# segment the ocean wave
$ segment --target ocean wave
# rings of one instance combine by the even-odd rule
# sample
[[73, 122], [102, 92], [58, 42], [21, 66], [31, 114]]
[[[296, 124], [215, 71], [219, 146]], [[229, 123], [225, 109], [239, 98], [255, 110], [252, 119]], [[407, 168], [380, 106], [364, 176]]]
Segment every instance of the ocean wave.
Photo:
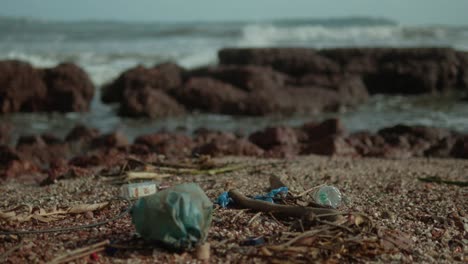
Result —
[[383, 45], [400, 46], [418, 45], [423, 46], [446, 46], [459, 45], [463, 43], [468, 43], [468, 28], [422, 27], [409, 27], [397, 25], [355, 26], [330, 27], [318, 25], [307, 25], [290, 27], [288, 26], [279, 26], [271, 24], [253, 24], [244, 27], [242, 33], [242, 37], [238, 42], [240, 46], [305, 46], [321, 48], [325, 47], [342, 46], [379, 46]]
[[241, 45], [249, 46], [250, 45], [257, 46], [280, 45], [288, 44], [291, 45], [314, 45], [314, 41], [321, 42], [341, 42], [345, 41], [349, 43], [355, 43], [360, 41], [381, 40], [387, 40], [392, 38], [400, 31], [398, 27], [392, 26], [351, 27], [338, 27], [310, 26], [288, 27], [279, 27], [272, 25], [248, 25], [243, 30], [243, 35], [240, 41]]

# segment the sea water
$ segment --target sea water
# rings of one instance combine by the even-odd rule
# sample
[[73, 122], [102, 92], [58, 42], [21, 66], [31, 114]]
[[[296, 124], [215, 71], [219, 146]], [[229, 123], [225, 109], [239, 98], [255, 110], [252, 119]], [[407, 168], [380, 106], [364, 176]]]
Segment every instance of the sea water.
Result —
[[70, 22], [8, 18], [0, 18], [0, 59], [21, 59], [39, 67], [50, 67], [64, 61], [71, 61], [84, 68], [98, 88], [89, 113], [47, 114], [11, 114], [0, 116], [0, 121], [7, 121], [13, 125], [18, 134], [50, 132], [63, 135], [77, 123], [83, 123], [97, 128], [104, 132], [119, 129], [130, 137], [163, 129], [172, 130], [183, 129], [190, 132], [200, 127], [204, 127], [246, 133], [273, 124], [297, 125], [307, 121], [336, 116], [341, 118], [350, 131], [367, 129], [372, 130], [399, 123], [429, 125], [449, 128], [468, 133], [468, 103], [459, 100], [463, 94], [454, 94], [443, 97], [425, 96], [408, 97], [390, 96], [374, 96], [369, 102], [354, 109], [345, 109], [341, 113], [286, 117], [241, 117], [207, 114], [198, 114], [184, 117], [160, 119], [150, 122], [144, 119], [128, 119], [115, 116], [115, 105], [105, 105], [100, 102], [100, 86], [114, 79], [123, 71], [138, 64], [149, 66], [169, 60], [188, 68], [217, 63], [217, 52], [224, 47], [278, 47], [283, 46], [320, 48], [343, 47], [391, 46], [398, 47], [421, 46], [446, 46], [468, 51], [468, 26], [407, 26], [385, 19], [359, 18], [222, 22], [148, 23], [109, 21], [92, 21]]

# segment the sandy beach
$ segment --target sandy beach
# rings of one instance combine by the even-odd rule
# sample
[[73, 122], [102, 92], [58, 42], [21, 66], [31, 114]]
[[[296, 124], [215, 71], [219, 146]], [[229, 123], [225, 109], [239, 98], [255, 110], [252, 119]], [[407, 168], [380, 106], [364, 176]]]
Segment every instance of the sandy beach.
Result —
[[[215, 160], [219, 164], [236, 162], [246, 166], [242, 169], [219, 175], [190, 175], [178, 174], [165, 179], [163, 184], [172, 185], [184, 182], [197, 182], [213, 202], [220, 193], [229, 189], [237, 189], [247, 196], [265, 193], [269, 185], [269, 176], [278, 175], [290, 189], [291, 193], [296, 195], [312, 187], [326, 183], [338, 187], [345, 196], [345, 204], [338, 208], [345, 215], [341, 224], [350, 228], [349, 221], [356, 221], [356, 213], [363, 213], [367, 218], [360, 218], [359, 227], [348, 231], [344, 229], [337, 234], [344, 241], [328, 244], [324, 243], [320, 249], [305, 242], [278, 249], [278, 245], [284, 245], [302, 233], [294, 229], [296, 219], [278, 219], [270, 214], [254, 212], [233, 207], [221, 208], [216, 204], [207, 242], [211, 245], [211, 263], [258, 263], [293, 262], [302, 263], [315, 261], [336, 263], [353, 262], [453, 263], [467, 261], [468, 209], [468, 188], [455, 185], [422, 181], [417, 178], [438, 177], [448, 181], [467, 181], [468, 161], [449, 159], [424, 159], [388, 160], [369, 158], [322, 157], [313, 155], [286, 160], [275, 160], [244, 158], [226, 158]], [[197, 262], [194, 252], [174, 252], [146, 243], [137, 237], [129, 215], [123, 218], [103, 226], [68, 233], [40, 234], [17, 236], [0, 236], [0, 255], [6, 263], [46, 263], [70, 250], [76, 249], [108, 239], [113, 246], [96, 256], [98, 263], [188, 263]], [[119, 186], [109, 184], [106, 177], [95, 175], [61, 180], [56, 184], [42, 187], [11, 182], [0, 186], [4, 198], [0, 205], [1, 210], [27, 204], [48, 210], [55, 206], [61, 207], [83, 203], [96, 203], [106, 201], [119, 194]], [[127, 204], [120, 201], [112, 201], [109, 206], [103, 209], [82, 214], [68, 215], [62, 219], [48, 223], [36, 221], [2, 223], [2, 229], [15, 230], [41, 229], [55, 227], [64, 227], [92, 223], [106, 219], [118, 214]], [[266, 243], [256, 246], [244, 245], [248, 237], [263, 237]], [[305, 194], [299, 203], [306, 204], [312, 198]], [[75, 263], [86, 263], [90, 257], [79, 258]], [[310, 230], [323, 228], [323, 224], [311, 225]], [[327, 232], [336, 232], [336, 227], [330, 227]], [[357, 243], [343, 243], [354, 239]]]

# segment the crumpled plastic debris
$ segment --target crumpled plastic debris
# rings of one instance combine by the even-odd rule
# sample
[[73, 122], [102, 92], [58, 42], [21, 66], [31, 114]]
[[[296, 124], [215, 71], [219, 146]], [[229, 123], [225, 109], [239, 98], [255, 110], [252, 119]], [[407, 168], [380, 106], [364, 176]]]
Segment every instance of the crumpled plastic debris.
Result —
[[259, 200], [261, 200], [269, 202], [274, 203], [273, 197], [274, 198], [280, 194], [285, 195], [288, 193], [288, 187], [286, 187], [284, 186], [279, 188], [271, 190], [270, 192], [263, 196], [255, 196], [254, 199]]
[[221, 206], [221, 207], [226, 208], [229, 204], [233, 202], [232, 198], [230, 198], [228, 192], [224, 192], [217, 198], [217, 202], [215, 202]]
[[260, 237], [250, 237], [245, 240], [241, 242], [241, 245], [246, 246], [257, 246], [265, 244], [265, 240], [263, 236], [258, 236]]
[[162, 242], [164, 244], [175, 249], [183, 249], [190, 248], [199, 243], [203, 243], [207, 237], [212, 218], [213, 205], [201, 188], [196, 183], [185, 183], [161, 191], [149, 196], [142, 197], [136, 202], [131, 211], [132, 221], [135, 226], [137, 233], [145, 240]]

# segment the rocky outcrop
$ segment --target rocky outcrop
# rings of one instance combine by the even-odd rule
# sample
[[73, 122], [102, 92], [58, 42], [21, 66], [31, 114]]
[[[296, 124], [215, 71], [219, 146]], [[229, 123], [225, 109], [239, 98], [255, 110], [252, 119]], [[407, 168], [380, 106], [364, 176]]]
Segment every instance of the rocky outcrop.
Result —
[[449, 48], [348, 48], [317, 50], [308, 49], [274, 48], [253, 48], [249, 49], [225, 49], [220, 51], [219, 56], [221, 65], [255, 65], [270, 66], [279, 71], [296, 77], [300, 80], [309, 74], [320, 75], [335, 75], [340, 74], [352, 75], [361, 77], [369, 93], [402, 94], [413, 94], [442, 92], [448, 90], [466, 88], [468, 87], [466, 80], [467, 56], [464, 52], [459, 52]]
[[124, 95], [125, 95], [119, 110], [119, 115], [131, 117], [142, 117], [155, 118], [181, 115], [185, 113], [185, 108], [173, 98], [171, 96], [160, 90], [156, 90], [148, 86], [145, 86], [140, 89], [130, 90], [126, 90]]
[[265, 67], [257, 66], [230, 66], [220, 65], [216, 66], [206, 67], [193, 70], [187, 73], [192, 77], [204, 77], [213, 78], [225, 83], [227, 83], [239, 88], [247, 92], [283, 87], [293, 80], [288, 75], [272, 70], [269, 66]]
[[337, 62], [319, 54], [316, 50], [305, 48], [233, 48], [231, 49], [224, 49], [219, 52], [218, 56], [221, 64], [226, 65], [256, 65], [270, 67], [278, 71], [295, 77], [299, 77], [309, 73], [318, 73], [322, 74], [337, 73], [341, 71], [340, 66]]
[[173, 94], [176, 99], [184, 105], [193, 110], [199, 110], [212, 113], [233, 114], [244, 113], [244, 102], [247, 97], [247, 93], [231, 85], [211, 78], [201, 77], [195, 77], [189, 79], [183, 86], [177, 89], [174, 89]]
[[86, 73], [79, 67], [74, 64], [68, 63], [64, 63], [52, 68], [42, 70], [42, 76], [47, 88], [46, 107], [46, 111], [71, 112], [83, 112], [89, 110], [90, 103], [94, 95], [94, 86]]
[[178, 132], [158, 132], [139, 136], [131, 144], [123, 134], [116, 132], [101, 135], [97, 130], [83, 126], [76, 126], [66, 137], [66, 141], [50, 134], [20, 136], [15, 148], [0, 144], [0, 180], [23, 179], [34, 182], [48, 177], [44, 183], [51, 183], [61, 178], [95, 174], [103, 172], [113, 174], [119, 173], [124, 166], [135, 166], [136, 160], [143, 162], [192, 158], [202, 155], [219, 156], [243, 156], [289, 158], [299, 155], [315, 154], [328, 156], [373, 157], [396, 159], [404, 159], [414, 157], [458, 158], [468, 159], [468, 135], [434, 127], [399, 125], [382, 129], [375, 133], [365, 131], [349, 134], [340, 119], [332, 118], [320, 122], [312, 121], [296, 127], [281, 126], [269, 127], [246, 136], [225, 132], [199, 128], [192, 136]]
[[47, 88], [39, 71], [38, 71], [26, 62], [12, 61], [0, 61], [0, 113], [25, 112], [43, 111], [45, 107], [45, 100], [47, 96]]
[[353, 107], [366, 101], [370, 94], [412, 94], [435, 93], [468, 88], [468, 54], [448, 48], [347, 48], [318, 50], [303, 48], [230, 48], [219, 51], [219, 65], [200, 68], [186, 71], [173, 64], [164, 64], [149, 68], [139, 66], [125, 72], [112, 83], [104, 87], [103, 102], [120, 102], [121, 108], [120, 115], [155, 117], [180, 114], [180, 111], [169, 111], [165, 113], [158, 113], [170, 107], [165, 99], [166, 106], [149, 108], [140, 105], [164, 105], [154, 99], [149, 103], [144, 103], [142, 98], [155, 98], [151, 91], [156, 90], [160, 93], [157, 97], [164, 98], [167, 94], [187, 109], [212, 113], [241, 115], [306, 114], [327, 111], [337, 111], [347, 107]]
[[173, 63], [163, 63], [149, 68], [140, 65], [130, 69], [121, 74], [117, 79], [103, 87], [102, 94], [102, 100], [107, 103], [117, 102], [121, 102], [129, 91], [133, 91], [142, 89], [148, 86], [150, 89], [166, 91], [181, 85], [184, 71], [184, 69]]
[[12, 126], [7, 123], [2, 123], [4, 122], [0, 123], [0, 145], [8, 145], [10, 142], [11, 138]]
[[88, 76], [82, 69], [75, 65], [70, 63], [61, 64], [53, 68], [39, 69], [34, 68], [29, 64], [24, 62], [11, 60], [9, 61], [0, 61], [0, 113], [23, 112], [79, 112], [88, 111], [94, 92], [94, 87]]

